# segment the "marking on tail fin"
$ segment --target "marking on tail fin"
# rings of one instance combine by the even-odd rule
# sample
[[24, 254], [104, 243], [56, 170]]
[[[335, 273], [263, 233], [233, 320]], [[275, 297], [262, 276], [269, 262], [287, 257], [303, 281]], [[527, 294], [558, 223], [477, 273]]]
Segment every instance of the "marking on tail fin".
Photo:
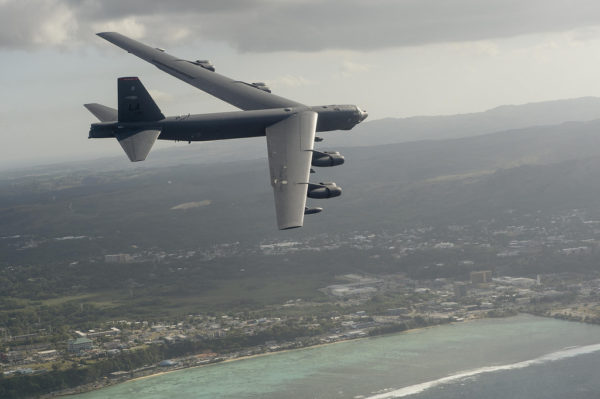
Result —
[[137, 77], [123, 77], [118, 79], [118, 122], [152, 122], [164, 119], [164, 116], [146, 89]]

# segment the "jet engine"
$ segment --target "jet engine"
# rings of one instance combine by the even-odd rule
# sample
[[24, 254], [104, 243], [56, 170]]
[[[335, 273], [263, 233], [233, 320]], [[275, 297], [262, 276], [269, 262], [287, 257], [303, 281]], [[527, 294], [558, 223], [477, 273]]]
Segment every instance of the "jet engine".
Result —
[[313, 151], [312, 162], [312, 166], [321, 167], [328, 167], [340, 165], [344, 163], [345, 161], [344, 157], [338, 152], [331, 152], [327, 151], [323, 152], [317, 151]]
[[320, 182], [322, 183], [316, 184], [309, 183], [308, 185], [307, 196], [310, 198], [320, 199], [337, 197], [341, 195], [342, 191], [341, 187], [337, 186], [335, 182], [325, 182], [327, 183]]

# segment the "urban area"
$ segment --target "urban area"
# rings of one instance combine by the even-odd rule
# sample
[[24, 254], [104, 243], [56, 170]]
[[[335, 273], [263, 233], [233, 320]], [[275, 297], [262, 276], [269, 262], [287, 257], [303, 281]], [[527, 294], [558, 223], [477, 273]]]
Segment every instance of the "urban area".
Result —
[[[600, 242], [600, 224], [577, 209], [547, 218], [530, 214], [530, 225], [506, 225], [499, 227], [497, 221], [482, 222], [476, 226], [415, 227], [395, 234], [353, 233], [346, 237], [330, 238], [317, 244], [315, 238], [302, 242], [264, 242], [252, 250], [266, 256], [278, 256], [305, 251], [332, 251], [351, 247], [401, 262], [412, 256], [427, 256], [414, 270], [390, 273], [352, 273], [337, 275], [335, 284], [321, 287], [318, 301], [296, 298], [249, 312], [221, 312], [210, 314], [188, 314], [177, 320], [106, 320], [92, 329], [68, 331], [72, 339], [57, 341], [47, 328], [15, 336], [3, 327], [0, 359], [2, 378], [42, 374], [65, 369], [76, 370], [111, 359], [159, 348], [147, 361], [129, 362], [126, 368], [110, 371], [99, 380], [58, 393], [79, 392], [150, 374], [275, 352], [420, 328], [444, 323], [463, 322], [480, 318], [509, 316], [521, 312], [591, 323], [600, 323], [600, 275], [592, 270], [552, 271], [544, 265], [533, 267], [547, 258], [561, 264], [584, 264], [594, 261]], [[205, 251], [164, 252], [153, 250], [104, 255], [103, 262], [128, 264], [152, 257], [172, 266], [182, 259], [212, 260], [246, 251], [239, 243], [216, 245]], [[29, 237], [29, 245], [39, 245]], [[518, 267], [526, 267], [526, 272], [518, 272]], [[448, 263], [438, 259], [455, 259]], [[4, 238], [16, 241], [17, 237]]]

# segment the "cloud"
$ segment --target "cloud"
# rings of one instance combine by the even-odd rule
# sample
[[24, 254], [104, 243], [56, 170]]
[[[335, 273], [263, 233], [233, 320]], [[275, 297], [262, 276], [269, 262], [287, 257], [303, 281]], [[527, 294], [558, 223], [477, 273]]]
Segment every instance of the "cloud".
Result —
[[282, 87], [299, 87], [313, 85], [317, 83], [305, 77], [297, 75], [288, 75], [290, 74], [270, 79], [266, 82], [271, 88]]
[[170, 103], [174, 101], [174, 98], [172, 94], [166, 93], [162, 91], [153, 89], [148, 89], [148, 91], [152, 98], [158, 103]]
[[66, 3], [58, 0], [50, 0], [43, 2], [24, 0], [20, 1], [4, 0], [0, 4], [0, 48], [12, 48], [31, 47], [41, 45], [65, 45], [69, 39], [73, 38], [78, 30], [77, 20], [73, 11]]
[[144, 24], [140, 23], [136, 17], [129, 16], [124, 18], [118, 19], [113, 19], [100, 22], [93, 24], [93, 30], [97, 32], [116, 31], [121, 33], [132, 38], [140, 39], [144, 37], [146, 33], [146, 29]]
[[369, 71], [373, 67], [367, 64], [354, 62], [349, 60], [344, 60], [341, 64], [338, 76], [342, 78], [346, 78]]
[[190, 202], [184, 203], [174, 206], [169, 209], [173, 210], [187, 210], [196, 208], [203, 207], [210, 205], [212, 201], [210, 200], [204, 200], [202, 201], [194, 202]]
[[294, 51], [317, 51], [331, 49], [346, 49], [362, 51], [445, 42], [476, 41], [545, 32], [560, 32], [581, 29], [600, 25], [600, 4], [595, 0], [442, 0], [347, 0], [343, 2], [331, 0], [223, 0], [216, 2], [188, 0], [173, 1], [155, 0], [49, 0], [42, 2], [27, 0], [0, 0], [0, 47], [33, 47], [43, 45], [61, 45], [94, 39], [93, 33], [98, 30], [115, 29], [159, 45], [198, 39], [225, 42], [240, 51], [251, 52]]

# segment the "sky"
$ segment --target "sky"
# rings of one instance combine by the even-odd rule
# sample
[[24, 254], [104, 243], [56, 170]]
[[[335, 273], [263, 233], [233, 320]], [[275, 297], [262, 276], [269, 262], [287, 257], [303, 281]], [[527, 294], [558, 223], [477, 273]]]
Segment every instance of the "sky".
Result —
[[139, 76], [165, 115], [227, 111], [232, 107], [164, 73], [96, 36], [97, 32], [116, 31], [185, 59], [210, 59], [219, 73], [244, 81], [265, 81], [276, 94], [307, 104], [356, 104], [369, 112], [369, 119], [478, 112], [503, 105], [600, 95], [600, 2], [593, 0], [331, 0], [169, 0], [0, 0], [0, 169], [55, 162], [95, 159], [118, 154], [122, 151], [115, 140], [87, 140], [89, 124], [96, 121], [81, 105], [90, 101], [116, 107], [116, 79], [121, 76]]

